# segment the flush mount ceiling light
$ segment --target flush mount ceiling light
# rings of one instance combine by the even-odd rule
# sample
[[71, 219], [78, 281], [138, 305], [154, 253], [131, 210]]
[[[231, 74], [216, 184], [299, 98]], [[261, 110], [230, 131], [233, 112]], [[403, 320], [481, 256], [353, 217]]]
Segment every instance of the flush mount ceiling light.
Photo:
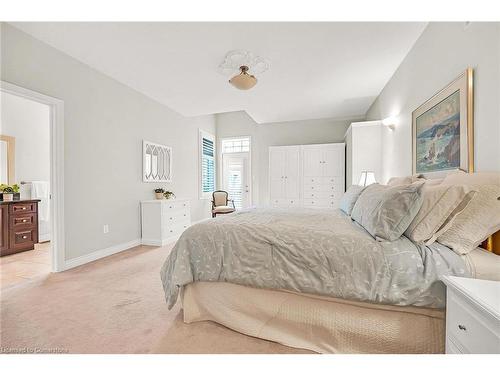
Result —
[[219, 72], [224, 75], [232, 77], [228, 80], [233, 86], [241, 90], [248, 90], [255, 86], [257, 82], [257, 78], [252, 74], [259, 74], [265, 72], [269, 67], [269, 63], [264, 59], [248, 51], [240, 50], [234, 50], [227, 53], [224, 61], [219, 66]]

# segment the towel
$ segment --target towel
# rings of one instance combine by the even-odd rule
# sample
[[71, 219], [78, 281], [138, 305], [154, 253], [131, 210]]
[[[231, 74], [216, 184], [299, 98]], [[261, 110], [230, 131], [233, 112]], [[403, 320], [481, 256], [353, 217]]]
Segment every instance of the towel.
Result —
[[41, 201], [39, 202], [38, 209], [39, 221], [49, 221], [50, 217], [49, 208], [50, 207], [49, 200], [49, 183], [45, 181], [32, 181], [31, 186], [31, 199], [40, 199]]

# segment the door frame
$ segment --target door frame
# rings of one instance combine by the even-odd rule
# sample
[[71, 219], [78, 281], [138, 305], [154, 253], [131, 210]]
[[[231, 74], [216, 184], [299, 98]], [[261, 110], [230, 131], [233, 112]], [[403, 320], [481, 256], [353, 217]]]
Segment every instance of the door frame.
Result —
[[57, 272], [64, 271], [65, 267], [65, 248], [64, 225], [64, 101], [5, 81], [0, 80], [0, 91], [37, 102], [49, 106], [50, 126], [50, 181], [51, 187], [50, 212], [50, 216], [52, 228], [51, 245], [51, 264], [52, 272]]
[[223, 188], [224, 181], [223, 160], [223, 149], [222, 144], [224, 140], [239, 139], [244, 138], [248, 138], [250, 142], [250, 145], [248, 153], [248, 168], [250, 176], [249, 181], [250, 193], [249, 198], [250, 206], [252, 206], [254, 201], [253, 196], [254, 192], [253, 185], [253, 181], [252, 158], [252, 146], [253, 148], [252, 136], [248, 135], [239, 135], [241, 136], [220, 137], [218, 143], [219, 149], [218, 154], [219, 158], [219, 162], [218, 162], [220, 174], [218, 175], [219, 179], [218, 181], [221, 188]]

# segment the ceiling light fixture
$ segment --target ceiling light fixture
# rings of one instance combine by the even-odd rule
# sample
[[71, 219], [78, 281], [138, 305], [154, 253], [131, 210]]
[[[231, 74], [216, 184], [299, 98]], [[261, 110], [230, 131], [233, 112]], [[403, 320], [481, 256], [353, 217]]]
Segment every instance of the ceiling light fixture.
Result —
[[248, 66], [242, 65], [244, 66], [240, 66], [240, 74], [236, 75], [229, 80], [229, 81], [232, 85], [238, 89], [243, 90], [248, 90], [255, 86], [257, 82], [257, 79], [252, 75], [248, 74], [248, 70], [249, 70]]
[[255, 55], [251, 52], [243, 50], [234, 50], [227, 53], [223, 62], [219, 66], [219, 72], [224, 75], [231, 77], [228, 82], [239, 90], [248, 90], [254, 87], [258, 83], [257, 78], [252, 74], [260, 74], [265, 72], [269, 67], [269, 63], [261, 57]]

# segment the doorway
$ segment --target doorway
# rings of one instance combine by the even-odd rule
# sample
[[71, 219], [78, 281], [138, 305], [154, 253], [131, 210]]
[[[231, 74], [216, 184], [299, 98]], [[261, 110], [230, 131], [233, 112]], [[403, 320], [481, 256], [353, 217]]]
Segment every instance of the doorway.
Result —
[[221, 143], [222, 157], [222, 180], [223, 190], [228, 191], [229, 199], [233, 199], [236, 210], [240, 210], [248, 208], [252, 206], [251, 165], [251, 142], [250, 137], [240, 137], [238, 138], [230, 138], [222, 139]]
[[[65, 267], [64, 244], [64, 197], [63, 193], [64, 167], [63, 101], [35, 92], [4, 81], [0, 81], [0, 94], [2, 105], [2, 116], [0, 126], [0, 132], [15, 140], [15, 151], [12, 162], [8, 163], [10, 169], [9, 180], [1, 183], [19, 186], [19, 196], [14, 199], [39, 201], [37, 211], [38, 218], [36, 227], [22, 228], [32, 232], [37, 231], [36, 241], [30, 236], [30, 242], [36, 242], [33, 249], [17, 249], [26, 251], [11, 253], [10, 248], [7, 255], [0, 257], [0, 262], [2, 269], [2, 288], [18, 284], [24, 281], [54, 272], [63, 271]], [[1, 163], [2, 169], [5, 163]]]

